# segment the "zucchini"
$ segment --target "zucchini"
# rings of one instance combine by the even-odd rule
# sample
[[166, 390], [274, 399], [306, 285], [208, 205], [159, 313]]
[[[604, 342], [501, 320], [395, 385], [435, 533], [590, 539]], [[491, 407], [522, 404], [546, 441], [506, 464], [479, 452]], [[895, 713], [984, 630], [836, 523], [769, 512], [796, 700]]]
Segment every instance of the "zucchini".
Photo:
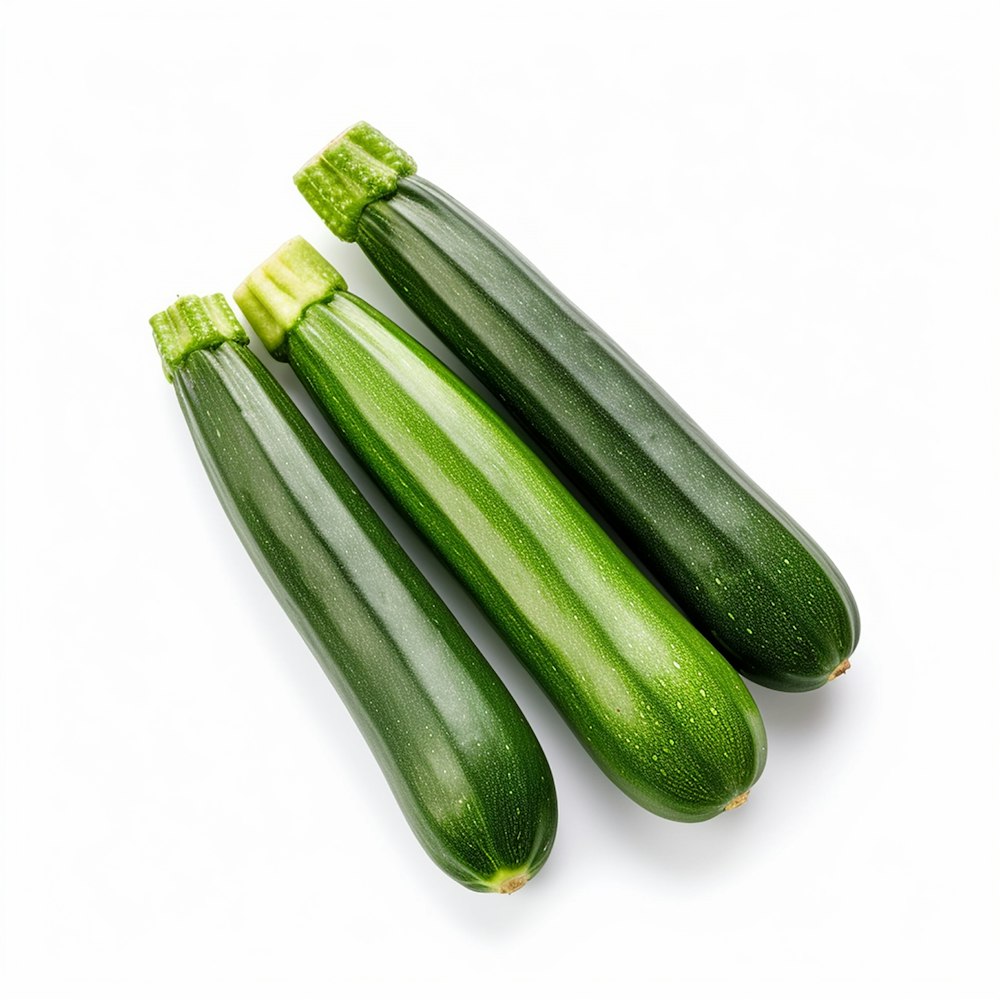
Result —
[[408, 822], [430, 857], [450, 876], [474, 890], [511, 892], [536, 874], [551, 849], [556, 825], [556, 803], [551, 772], [536, 738], [506, 688], [281, 387], [246, 346], [246, 334], [222, 296], [183, 298], [150, 320], [157, 345], [202, 460], [220, 500], [250, 556], [344, 700], [379, 763]]
[[296, 185], [332, 231], [345, 240], [354, 240], [403, 299], [510, 410], [636, 552], [685, 612], [742, 673], [763, 685], [787, 691], [813, 690], [845, 671], [859, 635], [858, 610], [843, 577], [815, 542], [741, 471], [642, 369], [501, 237], [451, 197], [417, 175], [413, 160], [363, 122], [340, 136], [296, 175]]
[[763, 767], [765, 751], [762, 721], [745, 685], [714, 648], [664, 598], [614, 544], [542, 462], [484, 402], [425, 349], [366, 302], [347, 292], [340, 276], [304, 240], [287, 243], [239, 288], [234, 298], [273, 355], [288, 361], [349, 447], [466, 586], [608, 776], [636, 801], [657, 814], [680, 820], [703, 820], [741, 803]]

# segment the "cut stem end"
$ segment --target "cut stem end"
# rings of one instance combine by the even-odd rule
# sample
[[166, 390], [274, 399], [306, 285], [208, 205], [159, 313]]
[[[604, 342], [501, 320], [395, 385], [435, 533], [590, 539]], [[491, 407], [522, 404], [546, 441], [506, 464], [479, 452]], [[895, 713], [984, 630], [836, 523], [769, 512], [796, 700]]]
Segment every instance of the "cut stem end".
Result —
[[731, 811], [745, 804], [749, 797], [749, 791], [745, 791], [737, 795], [726, 804], [723, 811]]
[[360, 215], [369, 203], [394, 193], [399, 179], [416, 172], [416, 164], [405, 152], [368, 124], [361, 121], [342, 133], [308, 162], [295, 174], [294, 181], [299, 190], [329, 228], [341, 239], [350, 242], [355, 241]]
[[192, 352], [202, 349], [211, 349], [227, 341], [246, 343], [248, 337], [222, 294], [215, 294], [206, 297], [186, 296], [179, 299], [165, 310], [151, 317], [150, 323], [166, 376], [172, 381], [174, 372]]
[[828, 678], [828, 682], [832, 681], [846, 673], [850, 669], [851, 665], [849, 660], [845, 659], [831, 672]]
[[522, 888], [528, 882], [528, 876], [524, 874], [519, 874], [508, 878], [499, 884], [497, 891], [502, 894], [510, 894]]
[[337, 291], [346, 290], [347, 286], [339, 272], [303, 238], [295, 237], [284, 244], [246, 279], [234, 293], [234, 299], [269, 352], [280, 360], [284, 358], [284, 344], [287, 333], [292, 329], [308, 306], [316, 302], [328, 301]]

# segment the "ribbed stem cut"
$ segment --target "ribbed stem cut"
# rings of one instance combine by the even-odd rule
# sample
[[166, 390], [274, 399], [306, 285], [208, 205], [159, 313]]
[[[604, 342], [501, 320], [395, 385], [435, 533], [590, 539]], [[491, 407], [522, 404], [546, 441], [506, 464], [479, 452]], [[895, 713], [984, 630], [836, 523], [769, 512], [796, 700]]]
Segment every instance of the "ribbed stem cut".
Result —
[[302, 237], [297, 236], [283, 244], [274, 254], [248, 276], [234, 293], [235, 301], [269, 352], [282, 359], [285, 338], [307, 307], [316, 302], [327, 301], [338, 291], [347, 290], [347, 284], [337, 270]]
[[365, 207], [373, 201], [390, 195], [395, 192], [399, 179], [416, 172], [416, 163], [408, 154], [367, 123], [359, 122], [339, 135], [295, 174], [294, 181], [299, 190], [329, 228], [342, 240], [353, 242], [356, 238], [358, 222]]
[[173, 305], [151, 317], [150, 323], [166, 376], [171, 382], [175, 371], [193, 351], [213, 348], [227, 341], [246, 343], [248, 338], [242, 326], [222, 294], [218, 293], [207, 297], [187, 296], [178, 299]]

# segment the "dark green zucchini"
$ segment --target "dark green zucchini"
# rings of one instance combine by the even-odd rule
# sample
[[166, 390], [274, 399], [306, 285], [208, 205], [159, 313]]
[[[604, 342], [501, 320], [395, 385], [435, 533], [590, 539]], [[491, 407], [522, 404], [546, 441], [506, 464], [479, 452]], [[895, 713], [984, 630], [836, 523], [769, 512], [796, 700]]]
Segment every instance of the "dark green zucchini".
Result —
[[521, 439], [475, 394], [419, 344], [366, 303], [347, 292], [338, 274], [303, 239], [285, 245], [238, 289], [234, 297], [271, 352], [289, 362], [354, 453], [464, 583], [606, 773], [635, 800], [656, 813], [680, 820], [703, 820], [742, 802], [765, 764], [764, 730], [756, 706], [738, 675], [624, 555]]
[[151, 319], [155, 339], [200, 455], [221, 502], [252, 559], [343, 698], [378, 761], [410, 825], [432, 859], [453, 878], [474, 890], [511, 892], [536, 873], [549, 853], [556, 828], [556, 803], [551, 773], [536, 738], [506, 688], [278, 383], [247, 348], [244, 331], [222, 296], [184, 298]]
[[797, 692], [817, 688], [845, 670], [859, 633], [858, 611], [844, 579], [816, 543], [739, 469], [644, 371], [493, 230], [438, 188], [414, 174], [413, 160], [363, 123], [345, 132], [295, 176], [300, 191], [338, 237], [356, 241], [401, 297], [495, 393], [639, 555], [686, 613], [744, 674], [765, 686]]

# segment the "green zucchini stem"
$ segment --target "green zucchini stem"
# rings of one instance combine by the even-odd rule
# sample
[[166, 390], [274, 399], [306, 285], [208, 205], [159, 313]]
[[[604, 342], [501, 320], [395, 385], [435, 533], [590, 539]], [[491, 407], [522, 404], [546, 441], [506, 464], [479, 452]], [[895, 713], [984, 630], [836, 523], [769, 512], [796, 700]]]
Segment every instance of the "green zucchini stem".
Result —
[[831, 672], [828, 678], [828, 682], [832, 681], [846, 673], [850, 669], [851, 664], [849, 659], [845, 659]]
[[416, 172], [416, 163], [408, 154], [367, 123], [359, 122], [336, 137], [318, 154], [306, 163], [294, 176], [296, 186], [328, 227], [342, 240], [353, 242], [356, 238], [358, 222], [365, 207], [373, 201], [389, 196], [395, 192], [399, 179]]
[[178, 299], [173, 305], [151, 317], [150, 323], [166, 377], [171, 382], [176, 370], [193, 351], [214, 348], [227, 341], [247, 343], [249, 338], [222, 293], [207, 297], [187, 296]]
[[284, 244], [246, 279], [234, 293], [234, 299], [269, 352], [281, 360], [285, 338], [309, 304], [328, 300], [338, 291], [347, 290], [347, 284], [337, 270], [305, 240], [295, 236]]

